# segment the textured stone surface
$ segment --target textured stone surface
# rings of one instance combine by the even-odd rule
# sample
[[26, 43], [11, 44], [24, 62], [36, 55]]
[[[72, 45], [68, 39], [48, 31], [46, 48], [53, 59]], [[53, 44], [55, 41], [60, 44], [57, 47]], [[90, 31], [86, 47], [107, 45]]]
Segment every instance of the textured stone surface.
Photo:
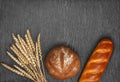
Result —
[[[88, 59], [95, 47], [99, 41], [101, 39], [105, 37], [109, 37], [113, 40], [114, 44], [114, 51], [107, 68], [105, 72], [100, 81], [101, 82], [119, 82], [120, 80], [119, 76], [120, 74], [120, 4], [119, 0], [97, 0], [99, 1], [93, 0], [42, 0], [0, 0], [0, 62], [5, 62], [10, 65], [14, 64], [14, 63], [6, 53], [6, 50], [9, 50], [9, 46], [12, 44], [13, 40], [12, 41], [11, 33], [20, 34], [23, 36], [25, 33], [27, 28], [29, 28], [32, 34], [33, 39], [36, 40], [36, 37], [39, 32], [41, 33], [41, 45], [44, 59], [46, 55], [51, 48], [57, 45], [63, 44], [71, 46], [79, 55], [81, 58], [81, 65], [82, 63], [81, 69], [77, 75], [74, 78], [63, 81], [58, 80], [54, 79], [46, 72], [46, 77], [47, 75], [48, 82], [77, 82], [78, 79]], [[4, 69], [0, 64], [0, 82], [32, 82], [32, 81], [26, 78], [20, 76], [11, 72], [6, 69]]]

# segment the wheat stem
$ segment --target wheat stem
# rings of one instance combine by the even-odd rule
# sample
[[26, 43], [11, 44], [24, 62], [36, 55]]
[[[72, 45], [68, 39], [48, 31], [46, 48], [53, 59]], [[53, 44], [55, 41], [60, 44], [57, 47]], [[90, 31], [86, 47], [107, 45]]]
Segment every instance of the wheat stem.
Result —
[[25, 75], [21, 72], [7, 65], [8, 64], [1, 63], [4, 67], [15, 73], [19, 75], [23, 76]]

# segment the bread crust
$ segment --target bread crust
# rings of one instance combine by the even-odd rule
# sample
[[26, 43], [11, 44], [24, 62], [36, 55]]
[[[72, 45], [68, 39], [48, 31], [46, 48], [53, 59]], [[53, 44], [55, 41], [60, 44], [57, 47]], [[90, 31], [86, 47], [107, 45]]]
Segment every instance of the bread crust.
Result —
[[75, 52], [70, 48], [66, 46], [59, 46], [54, 48], [53, 48], [48, 54], [45, 61], [45, 65], [49, 74], [53, 77], [60, 80], [63, 80], [71, 78], [77, 74], [80, 68], [80, 60], [76, 52]]
[[113, 44], [111, 40], [107, 38], [105, 38], [100, 41], [95, 49], [92, 54], [88, 61], [88, 62], [85, 67], [83, 71], [79, 80], [79, 82], [98, 82], [99, 81], [101, 77], [104, 72], [107, 65], [111, 56], [113, 49]]

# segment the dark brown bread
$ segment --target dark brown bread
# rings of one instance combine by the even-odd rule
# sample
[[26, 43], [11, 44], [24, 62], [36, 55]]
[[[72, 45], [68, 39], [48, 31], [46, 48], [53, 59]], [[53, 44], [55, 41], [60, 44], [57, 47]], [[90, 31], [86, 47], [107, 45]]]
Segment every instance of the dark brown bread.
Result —
[[106, 39], [106, 38], [102, 40], [101, 40], [95, 49], [93, 53], [88, 61], [87, 65], [85, 67], [79, 80], [79, 82], [99, 82], [100, 79], [108, 63], [113, 50], [113, 44], [111, 40], [110, 39]]
[[71, 78], [77, 74], [80, 68], [80, 60], [76, 52], [75, 52], [71, 49], [69, 47], [63, 46], [59, 46], [54, 48], [48, 53], [48, 54], [46, 58], [45, 63], [47, 70], [51, 76], [57, 79], [63, 80], [66, 79]]

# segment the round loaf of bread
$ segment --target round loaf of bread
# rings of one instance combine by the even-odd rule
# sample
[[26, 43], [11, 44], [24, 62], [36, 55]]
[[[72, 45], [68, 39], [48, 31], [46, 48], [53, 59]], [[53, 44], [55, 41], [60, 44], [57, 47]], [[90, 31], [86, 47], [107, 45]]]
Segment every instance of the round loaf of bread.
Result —
[[47, 56], [45, 60], [45, 65], [49, 74], [53, 77], [60, 80], [63, 80], [71, 78], [77, 74], [80, 69], [80, 60], [76, 52], [75, 52], [70, 48], [66, 46], [59, 46], [57, 47], [56, 47], [51, 50], [50, 51]]

